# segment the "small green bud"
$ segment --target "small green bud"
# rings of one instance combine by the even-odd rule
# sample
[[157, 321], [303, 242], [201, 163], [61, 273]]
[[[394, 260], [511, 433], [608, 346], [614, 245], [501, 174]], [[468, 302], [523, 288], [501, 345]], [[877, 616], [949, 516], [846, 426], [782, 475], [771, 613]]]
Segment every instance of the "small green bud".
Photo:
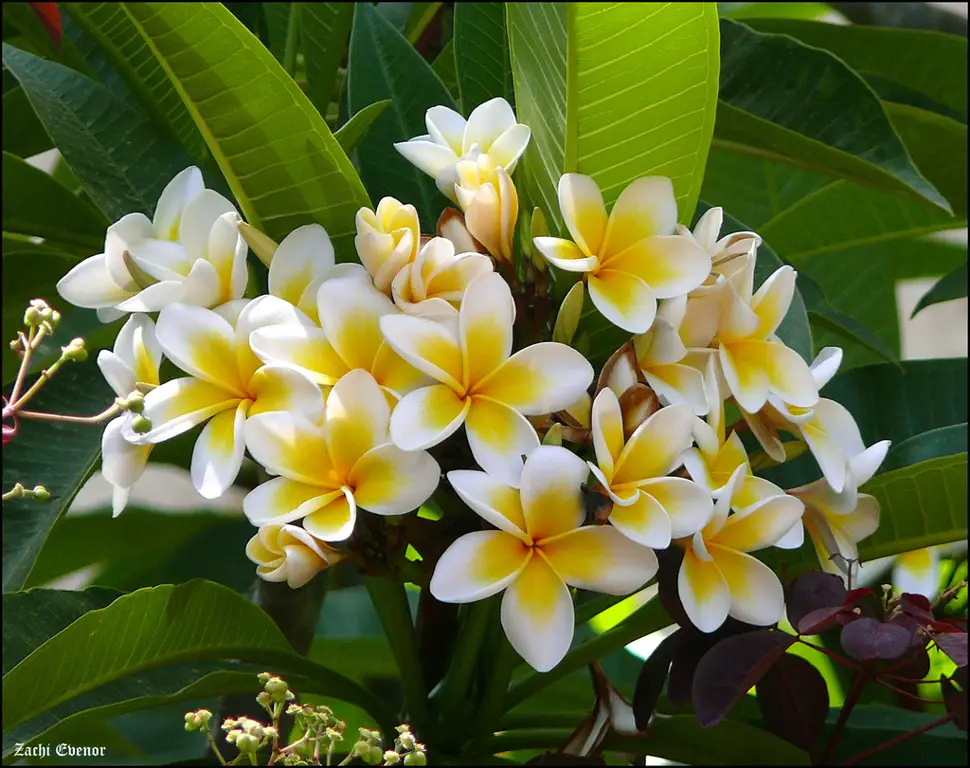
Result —
[[235, 742], [237, 748], [240, 752], [249, 754], [254, 753], [257, 751], [260, 745], [260, 739], [248, 733], [240, 733]]
[[404, 756], [403, 763], [406, 766], [425, 766], [427, 762], [426, 755], [421, 751], [413, 751]]
[[378, 765], [384, 760], [384, 751], [378, 746], [371, 746], [369, 750], [362, 754], [361, 758], [364, 763], [368, 765]]
[[273, 676], [268, 672], [262, 672], [257, 675], [258, 680], [260, 683], [265, 685]]
[[139, 414], [134, 417], [132, 421], [132, 428], [135, 433], [140, 434], [144, 434], [148, 432], [152, 429], [152, 421], [143, 415]]
[[35, 308], [40, 311], [47, 309], [49, 309], [49, 305], [42, 299], [38, 298], [36, 299], [32, 299], [29, 303], [31, 307]]
[[144, 409], [144, 401], [145, 397], [142, 393], [135, 391], [130, 394], [125, 401], [125, 406], [130, 413], [141, 414]]
[[50, 307], [45, 305], [44, 308], [39, 310], [41, 321], [46, 323], [51, 324], [53, 319], [53, 311]]
[[35, 306], [29, 306], [25, 312], [24, 319], [24, 325], [31, 328], [39, 325], [42, 320], [40, 311]]
[[397, 765], [400, 761], [400, 755], [396, 751], [388, 750], [383, 753], [384, 764], [388, 766]]
[[23, 353], [24, 349], [23, 345], [19, 337], [14, 339], [9, 342], [9, 346], [14, 352]]
[[51, 495], [45, 487], [41, 485], [36, 485], [31, 492], [34, 500], [42, 502], [50, 500]]
[[205, 724], [209, 722], [212, 717], [211, 711], [204, 709], [199, 709], [196, 714], [201, 722]]
[[61, 318], [61, 314], [57, 311], [53, 310], [51, 314], [50, 323], [53, 329], [56, 329], [59, 324]]
[[188, 732], [193, 732], [199, 729], [201, 723], [197, 713], [195, 712], [190, 712], [185, 714], [185, 730]]
[[65, 358], [74, 362], [84, 362], [88, 356], [83, 338], [75, 338], [66, 346], [62, 348], [62, 353]]
[[259, 704], [264, 707], [268, 708], [272, 702], [272, 695], [265, 691], [261, 691], [257, 696], [256, 699]]
[[238, 722], [235, 718], [226, 718], [223, 722], [221, 726], [222, 730], [228, 731], [233, 728], [237, 726]]

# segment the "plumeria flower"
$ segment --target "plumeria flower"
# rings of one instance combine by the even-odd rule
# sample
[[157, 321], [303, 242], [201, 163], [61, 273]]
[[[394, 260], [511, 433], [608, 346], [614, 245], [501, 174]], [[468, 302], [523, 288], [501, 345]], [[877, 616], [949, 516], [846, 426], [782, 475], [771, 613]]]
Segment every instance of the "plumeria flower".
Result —
[[505, 590], [502, 600], [501, 623], [512, 647], [534, 668], [542, 673], [556, 666], [570, 647], [574, 629], [574, 612], [569, 586], [623, 596], [641, 588], [656, 572], [658, 565], [653, 551], [635, 544], [610, 526], [582, 526], [585, 516], [581, 487], [589, 472], [582, 460], [562, 447], [540, 446], [530, 454], [522, 470], [520, 491], [484, 472], [461, 470], [448, 472], [448, 480], [469, 507], [498, 530], [477, 531], [460, 537], [441, 555], [430, 583], [430, 591], [440, 602], [465, 603], [484, 599]]
[[783, 344], [774, 334], [787, 312], [794, 294], [796, 272], [789, 266], [783, 266], [767, 279], [749, 301], [743, 298], [745, 294], [731, 290], [723, 305], [717, 334], [719, 363], [727, 386], [740, 408], [752, 413], [760, 411], [771, 393], [792, 406], [811, 408], [818, 402], [818, 390], [808, 366], [797, 353]]
[[[872, 495], [857, 492], [855, 487], [837, 494], [824, 477], [815, 482], [789, 490], [788, 494], [802, 501], [805, 506], [804, 524], [810, 535], [822, 569], [827, 572], [848, 575], [851, 563], [858, 560], [857, 543], [875, 532], [878, 527], [880, 511], [879, 504]], [[866, 455], [859, 455], [850, 462], [849, 474], [859, 486], [868, 481], [878, 468], [878, 464], [874, 465]]]
[[422, 247], [416, 259], [402, 268], [392, 282], [392, 295], [395, 305], [405, 313], [428, 316], [457, 317], [458, 308], [468, 285], [478, 275], [493, 271], [492, 261], [486, 256], [474, 252], [457, 254], [452, 242], [442, 237], [435, 237]]
[[510, 175], [527, 146], [531, 136], [529, 126], [517, 123], [512, 107], [503, 98], [495, 98], [476, 107], [467, 121], [458, 113], [444, 106], [436, 106], [426, 112], [426, 124], [429, 133], [393, 145], [405, 158], [424, 172], [434, 178], [440, 191], [454, 202], [459, 202], [454, 188], [458, 177], [456, 167], [459, 160], [467, 158], [475, 160], [482, 154], [488, 155], [494, 163], [504, 168]]
[[508, 172], [488, 155], [482, 155], [475, 159], [461, 160], [456, 167], [458, 178], [455, 188], [455, 193], [464, 212], [464, 224], [469, 234], [486, 248], [490, 254], [501, 261], [511, 262], [513, 250], [513, 237], [518, 215], [518, 194]]
[[400, 313], [389, 298], [374, 287], [366, 270], [358, 265], [344, 264], [329, 272], [317, 290], [317, 316], [321, 327], [298, 323], [288, 323], [272, 327], [266, 326], [254, 330], [249, 341], [253, 351], [264, 363], [294, 368], [321, 386], [330, 387], [351, 370], [360, 369], [368, 371], [384, 389], [392, 402], [404, 394], [430, 381], [398, 355], [384, 340], [379, 320], [383, 315]]
[[[854, 493], [860, 482], [849, 470], [855, 460], [862, 473], [870, 477], [883, 461], [891, 444], [887, 439], [867, 448], [863, 441], [858, 427], [850, 412], [837, 402], [822, 397], [813, 408], [799, 408], [790, 406], [775, 395], [769, 394], [766, 406], [757, 415], [742, 410], [742, 414], [768, 455], [777, 461], [785, 461], [785, 449], [778, 435], [778, 429], [783, 429], [798, 436], [805, 442], [815, 458], [827, 482], [842, 498], [844, 509], [855, 507]], [[836, 347], [827, 347], [820, 351], [810, 369], [816, 388], [821, 389], [836, 373], [842, 358], [842, 350]]]
[[104, 252], [81, 262], [59, 281], [57, 289], [61, 296], [76, 306], [98, 309], [100, 318], [107, 322], [129, 312], [153, 312], [177, 302], [209, 307], [242, 297], [248, 278], [246, 263], [247, 244], [236, 227], [240, 217], [231, 202], [212, 190], [205, 190], [200, 169], [191, 167], [176, 176], [166, 187], [158, 201], [153, 221], [139, 213], [128, 214], [107, 229]]
[[628, 440], [624, 441], [623, 420], [619, 400], [611, 389], [605, 388], [597, 395], [592, 407], [592, 435], [596, 464], [589, 462], [589, 467], [613, 502], [610, 523], [631, 540], [654, 549], [665, 549], [673, 539], [693, 535], [708, 522], [713, 511], [711, 495], [701, 487], [684, 478], [666, 476], [681, 464], [680, 456], [691, 443], [692, 412], [688, 406], [680, 405], [662, 408], [644, 421]]
[[[786, 495], [772, 496], [733, 514], [728, 515], [733, 489], [728, 485], [715, 507], [715, 512], [709, 523], [692, 537], [678, 542], [684, 549], [684, 557], [678, 576], [678, 592], [685, 610], [692, 623], [702, 632], [709, 633], [720, 627], [729, 615], [738, 620], [760, 626], [771, 625], [780, 619], [784, 610], [783, 590], [779, 579], [769, 567], [747, 553], [774, 545], [797, 524], [803, 512], [803, 505], [796, 499]], [[743, 470], [738, 468], [731, 483], [740, 481]]]
[[940, 590], [940, 566], [939, 553], [937, 547], [928, 547], [899, 554], [893, 566], [892, 581], [895, 588], [899, 593], [921, 594], [931, 600], [935, 598]]
[[638, 364], [647, 382], [665, 404], [689, 404], [697, 416], [706, 415], [710, 409], [706, 393], [703, 372], [683, 362], [689, 353], [674, 327], [658, 316], [648, 331], [635, 337], [634, 342]]
[[257, 576], [268, 582], [287, 582], [292, 589], [302, 587], [321, 571], [340, 562], [345, 557], [343, 553], [316, 539], [301, 527], [287, 524], [281, 525], [263, 525], [246, 545], [246, 556], [257, 565]]
[[277, 477], [251, 491], [244, 500], [244, 513], [254, 525], [291, 523], [303, 519], [303, 527], [313, 536], [324, 541], [345, 541], [353, 531], [358, 507], [378, 515], [400, 515], [418, 508], [434, 491], [439, 481], [440, 467], [426, 451], [405, 452], [391, 443], [388, 435], [390, 408], [378, 384], [368, 371], [356, 369], [341, 377], [327, 396], [323, 424], [319, 425], [297, 411], [266, 413], [250, 418], [245, 425], [246, 444], [255, 459]]
[[[146, 314], [133, 314], [123, 326], [115, 340], [113, 351], [101, 350], [96, 361], [106, 380], [119, 398], [126, 398], [135, 392], [139, 383], [154, 386], [159, 385], [159, 368], [162, 358], [162, 351], [156, 336], [154, 322]], [[120, 515], [128, 501], [131, 487], [144, 471], [153, 446], [131, 444], [124, 436], [125, 428], [131, 425], [132, 414], [127, 412], [107, 423], [102, 436], [102, 476], [113, 486], [112, 501], [113, 517]]]
[[711, 271], [711, 257], [691, 239], [673, 234], [678, 218], [672, 182], [666, 177], [644, 177], [633, 182], [619, 195], [608, 217], [601, 192], [592, 177], [570, 173], [559, 178], [558, 193], [561, 211], [572, 241], [553, 237], [534, 237], [534, 244], [548, 261], [561, 269], [585, 274], [591, 300], [599, 311], [613, 324], [632, 333], [645, 333], [652, 325], [657, 309], [657, 300], [685, 294], [702, 284]]
[[361, 207], [356, 216], [356, 229], [355, 246], [362, 263], [370, 274], [377, 289], [390, 296], [393, 278], [409, 263], [417, 257], [420, 243], [420, 227], [418, 213], [412, 204], [404, 205], [392, 197], [383, 197], [374, 211]]
[[289, 304], [273, 296], [264, 296], [250, 302], [235, 302], [216, 311], [182, 304], [169, 305], [159, 315], [156, 333], [164, 355], [189, 375], [165, 383], [145, 395], [144, 415], [152, 421], [152, 429], [145, 435], [126, 434], [126, 438], [137, 443], [158, 443], [176, 436], [203, 422], [208, 422], [196, 441], [191, 462], [191, 475], [196, 489], [204, 498], [217, 498], [231, 486], [239, 471], [244, 455], [243, 425], [248, 417], [269, 411], [297, 411], [318, 422], [323, 414], [323, 396], [317, 385], [297, 371], [281, 366], [265, 366], [249, 347], [250, 332], [262, 326], [303, 321]]
[[538, 435], [526, 417], [554, 413], [575, 403], [593, 380], [593, 369], [580, 353], [563, 344], [551, 342], [538, 343], [511, 355], [514, 307], [510, 289], [500, 275], [492, 272], [480, 275], [468, 285], [460, 306], [457, 336], [446, 326], [425, 318], [406, 315], [384, 315], [379, 322], [387, 342], [412, 365], [438, 382], [405, 395], [393, 411], [390, 430], [394, 443], [405, 450], [420, 450], [439, 444], [464, 424], [473, 456], [481, 467], [509, 486], [517, 487], [523, 458], [539, 445]]
[[718, 239], [723, 220], [723, 208], [715, 207], [708, 210], [699, 218], [692, 232], [688, 228], [678, 224], [676, 228], [677, 233], [694, 241], [712, 257], [712, 271], [703, 284], [692, 291], [692, 297], [699, 297], [719, 290], [725, 281], [719, 278], [725, 278], [735, 285], [736, 289], [742, 290], [746, 270], [753, 269], [753, 258], [757, 248], [762, 243], [761, 238], [757, 233], [746, 231], [731, 233]]
[[293, 305], [318, 325], [317, 293], [325, 277], [333, 273], [335, 262], [334, 249], [326, 231], [321, 225], [311, 224], [299, 227], [286, 236], [276, 250], [269, 265], [268, 278], [269, 293]]

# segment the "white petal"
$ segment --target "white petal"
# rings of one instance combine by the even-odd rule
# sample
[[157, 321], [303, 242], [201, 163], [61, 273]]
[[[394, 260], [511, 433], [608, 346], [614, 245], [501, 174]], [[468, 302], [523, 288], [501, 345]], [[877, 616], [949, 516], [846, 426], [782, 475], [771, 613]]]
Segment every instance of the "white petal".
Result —
[[348, 480], [354, 488], [355, 501], [359, 507], [375, 514], [388, 515], [404, 514], [413, 511], [430, 498], [440, 481], [440, 467], [433, 457], [425, 451], [406, 452], [388, 442], [369, 451], [355, 464]]
[[303, 225], [292, 231], [280, 244], [270, 264], [268, 280], [268, 285], [270, 293], [297, 306], [305, 288], [315, 279], [322, 277], [326, 270], [334, 266], [334, 250], [326, 230], [318, 224]]
[[471, 405], [471, 398], [458, 398], [450, 387], [441, 384], [422, 388], [406, 394], [398, 403], [392, 412], [390, 424], [390, 435], [395, 445], [405, 450], [422, 450], [438, 444], [457, 431], [464, 421]]
[[196, 166], [191, 166], [178, 173], [166, 186], [157, 203], [153, 220], [153, 228], [156, 236], [169, 241], [178, 241], [180, 234], [180, 227], [182, 215], [186, 205], [204, 190], [204, 182], [201, 171]]
[[[114, 351], [134, 373], [135, 380], [151, 384], [159, 384], [158, 374], [163, 352], [156, 336], [154, 322], [146, 314], [133, 314], [122, 327], [114, 343]], [[126, 395], [133, 391], [129, 389]]]
[[159, 315], [155, 333], [166, 356], [180, 368], [197, 378], [223, 388], [242, 397], [246, 394], [238, 367], [234, 330], [223, 318], [210, 310], [199, 307], [178, 303], [167, 306]]
[[589, 474], [587, 465], [577, 456], [565, 448], [554, 446], [540, 446], [529, 454], [521, 475], [521, 502], [528, 533], [537, 541], [562, 534], [580, 526], [585, 516], [585, 509], [580, 488]]
[[227, 491], [235, 481], [242, 463], [245, 449], [243, 430], [248, 404], [243, 402], [234, 411], [227, 410], [214, 416], [202, 431], [196, 442], [191, 461], [191, 472], [193, 483], [198, 491], [204, 498], [211, 499], [217, 498]]
[[168, 381], [149, 392], [145, 397], [143, 414], [152, 422], [152, 430], [144, 435], [126, 434], [126, 439], [149, 443], [158, 443], [179, 435], [225, 409], [235, 409], [240, 400], [239, 396], [211, 383], [195, 378], [187, 377]]
[[106, 425], [102, 438], [102, 474], [107, 481], [117, 487], [130, 488], [144, 472], [152, 446], [148, 445], [141, 446], [132, 444], [125, 440], [122, 430], [129, 418], [126, 414], [114, 419]]
[[462, 143], [464, 133], [466, 129], [466, 121], [459, 113], [444, 106], [436, 106], [426, 110], [425, 123], [429, 133], [429, 137], [435, 142], [442, 146], [449, 146], [455, 154], [463, 152]]
[[683, 478], [666, 477], [652, 480], [640, 486], [641, 493], [649, 494], [661, 505], [671, 522], [671, 534], [673, 538], [681, 538], [692, 535], [703, 528], [709, 521], [713, 513], [713, 502], [709, 493], [697, 484]]
[[313, 423], [322, 423], [324, 412], [324, 399], [320, 388], [309, 378], [300, 372], [284, 366], [266, 365], [257, 370], [248, 384], [248, 392], [253, 401], [250, 411], [250, 416], [266, 412], [283, 411], [301, 414]]
[[825, 347], [820, 351], [810, 366], [811, 371], [817, 387], [820, 390], [829, 382], [836, 373], [841, 364], [843, 355], [841, 348], [835, 347]]
[[800, 519], [789, 531], [776, 541], [774, 546], [780, 549], [789, 550], [799, 549], [804, 544], [804, 525]]
[[[472, 111], [463, 132], [462, 147], [462, 154], [469, 152], [474, 144], [478, 144], [483, 152], [489, 154], [490, 147], [501, 135], [517, 124], [515, 115], [511, 107], [504, 98], [496, 97], [475, 107]], [[431, 115], [429, 110], [429, 123]]]
[[571, 595], [566, 585], [541, 556], [533, 556], [526, 567], [507, 589], [502, 601], [501, 614], [502, 625], [512, 647], [537, 671], [546, 672], [556, 666], [566, 654], [572, 641], [574, 626], [574, 614]]
[[111, 278], [108, 272], [104, 255], [100, 254], [85, 259], [71, 269], [56, 285], [57, 292], [64, 300], [76, 306], [86, 308], [102, 308], [113, 307], [132, 295], [132, 292], [119, 287]]
[[458, 157], [449, 147], [445, 147], [430, 141], [425, 141], [413, 139], [405, 142], [399, 142], [394, 144], [395, 149], [406, 159], [425, 173], [431, 176], [435, 177], [445, 169], [451, 167], [458, 162]]
[[715, 562], [730, 591], [731, 598], [730, 615], [740, 621], [760, 626], [767, 626], [776, 622], [782, 617], [784, 610], [784, 598], [782, 586], [776, 574], [767, 566], [752, 556], [735, 551], [719, 547], [712, 543], [708, 545]]
[[450, 603], [462, 603], [476, 601], [496, 594], [504, 589], [517, 578], [532, 557], [531, 550], [518, 539], [504, 532], [491, 530], [473, 532], [460, 537], [448, 547], [437, 563], [429, 587], [433, 596], [440, 601]]
[[208, 255], [210, 233], [217, 219], [224, 214], [237, 211], [232, 203], [214, 190], [203, 190], [186, 205], [182, 215], [180, 240], [192, 262], [201, 259], [206, 259]]
[[465, 418], [465, 428], [472, 454], [478, 464], [485, 470], [511, 487], [518, 487], [523, 462], [522, 457], [528, 454], [541, 443], [532, 424], [517, 411], [502, 403], [482, 397], [467, 398], [471, 404]]
[[455, 470], [448, 473], [448, 480], [460, 497], [472, 510], [486, 521], [503, 531], [521, 539], [526, 539], [526, 524], [522, 509], [519, 491], [484, 472], [469, 470]]
[[97, 363], [105, 379], [119, 397], [126, 397], [134, 391], [136, 380], [133, 370], [120, 357], [113, 352], [106, 350], [100, 350], [97, 359]]
[[893, 572], [892, 582], [895, 588], [901, 593], [920, 594], [932, 600], [939, 592], [940, 584], [939, 554], [935, 548], [931, 547], [901, 554], [897, 557]]
[[540, 550], [556, 571], [569, 586], [614, 595], [627, 595], [639, 589], [654, 576], [658, 568], [657, 558], [652, 549], [638, 545], [611, 526], [584, 526], [542, 545]]
[[108, 228], [105, 238], [105, 249], [106, 265], [109, 275], [116, 285], [128, 290], [138, 290], [125, 262], [124, 254], [145, 239], [153, 238], [155, 234], [151, 221], [142, 213], [132, 213], [124, 216]]
[[277, 411], [253, 415], [247, 419], [244, 429], [246, 445], [254, 459], [265, 467], [268, 472], [280, 475], [303, 484], [320, 486], [333, 491], [340, 485], [339, 479], [335, 477], [325, 441], [323, 428], [300, 414]]
[[711, 633], [720, 627], [726, 619], [731, 608], [731, 595], [728, 586], [714, 562], [700, 557], [689, 548], [685, 553], [678, 576], [678, 592], [683, 606], [689, 618], [696, 628], [705, 633]]
[[491, 145], [487, 150], [487, 154], [506, 170], [510, 175], [514, 170], [518, 161], [525, 152], [531, 137], [531, 129], [523, 124], [516, 124], [504, 131]]

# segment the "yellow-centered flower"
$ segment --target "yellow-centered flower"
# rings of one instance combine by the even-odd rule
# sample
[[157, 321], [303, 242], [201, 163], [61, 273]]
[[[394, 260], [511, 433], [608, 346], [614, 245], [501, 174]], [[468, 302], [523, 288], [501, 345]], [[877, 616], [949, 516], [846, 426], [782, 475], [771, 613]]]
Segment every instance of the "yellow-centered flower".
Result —
[[469, 283], [480, 274], [493, 271], [492, 261], [486, 256], [473, 252], [456, 254], [453, 242], [442, 237], [435, 237], [422, 247], [416, 259], [402, 268], [392, 282], [392, 295], [395, 305], [405, 313], [426, 316], [456, 318], [459, 306]]
[[456, 167], [458, 178], [455, 187], [455, 193], [464, 212], [464, 224], [471, 236], [481, 243], [494, 258], [511, 263], [513, 252], [513, 237], [518, 215], [518, 195], [509, 173], [488, 155], [481, 155], [477, 159], [461, 160]]
[[262, 526], [246, 545], [246, 556], [257, 565], [257, 576], [268, 582], [286, 582], [293, 590], [303, 586], [321, 571], [341, 561], [346, 556], [341, 552], [316, 539], [300, 526], [270, 524]]
[[362, 263], [373, 279], [375, 288], [390, 296], [392, 281], [403, 268], [417, 257], [420, 241], [420, 226], [417, 212], [413, 205], [405, 205], [392, 197], [383, 197], [374, 212], [364, 207], [359, 210], [356, 217], [356, 229], [355, 246]]

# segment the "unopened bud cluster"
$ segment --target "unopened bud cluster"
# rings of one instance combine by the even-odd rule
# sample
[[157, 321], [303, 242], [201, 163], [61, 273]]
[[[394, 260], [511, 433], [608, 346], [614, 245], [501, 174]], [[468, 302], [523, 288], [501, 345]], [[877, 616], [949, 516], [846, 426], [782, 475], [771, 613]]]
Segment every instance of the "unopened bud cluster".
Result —
[[4, 499], [30, 499], [40, 502], [48, 501], [51, 497], [50, 493], [43, 485], [36, 485], [31, 489], [25, 488], [21, 483], [17, 482], [10, 491], [4, 494]]

